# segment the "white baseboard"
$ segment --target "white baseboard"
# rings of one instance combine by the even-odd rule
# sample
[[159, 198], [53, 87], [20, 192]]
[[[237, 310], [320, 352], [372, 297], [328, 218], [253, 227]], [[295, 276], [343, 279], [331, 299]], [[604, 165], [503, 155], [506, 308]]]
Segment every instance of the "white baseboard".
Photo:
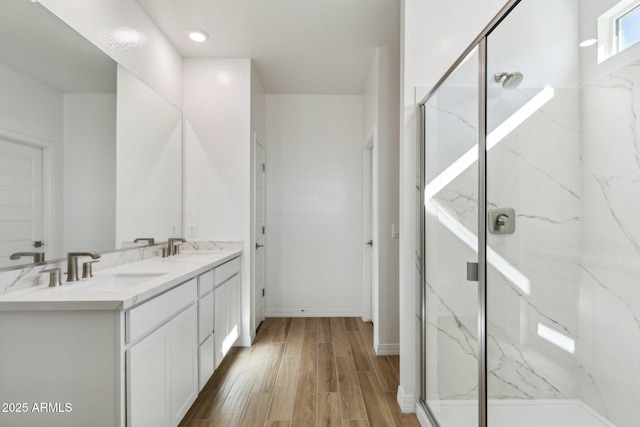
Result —
[[425, 411], [421, 405], [417, 404], [416, 405], [416, 416], [421, 426], [422, 427], [433, 427]]
[[250, 336], [241, 335], [236, 341], [234, 344], [235, 347], [251, 347], [252, 341]]
[[331, 309], [306, 309], [303, 311], [300, 309], [266, 309], [266, 317], [357, 317], [361, 316], [361, 310], [357, 308]]
[[399, 355], [399, 344], [377, 344], [375, 347], [375, 351], [376, 355], [380, 356]]
[[403, 386], [398, 386], [397, 400], [401, 410], [404, 413], [414, 413], [416, 410], [416, 399], [414, 395], [406, 395], [402, 387]]

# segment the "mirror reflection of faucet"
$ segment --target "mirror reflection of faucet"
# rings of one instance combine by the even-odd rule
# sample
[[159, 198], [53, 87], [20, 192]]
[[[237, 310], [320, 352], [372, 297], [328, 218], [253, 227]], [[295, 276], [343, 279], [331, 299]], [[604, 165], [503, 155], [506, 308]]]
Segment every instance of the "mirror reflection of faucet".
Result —
[[45, 261], [45, 256], [44, 252], [19, 252], [11, 254], [9, 258], [12, 260], [17, 260], [21, 258], [26, 256], [33, 257], [34, 259], [33, 263], [40, 263]]
[[155, 243], [155, 239], [153, 238], [137, 238], [132, 242], [136, 243], [143, 242], [147, 242], [147, 245], [154, 245]]

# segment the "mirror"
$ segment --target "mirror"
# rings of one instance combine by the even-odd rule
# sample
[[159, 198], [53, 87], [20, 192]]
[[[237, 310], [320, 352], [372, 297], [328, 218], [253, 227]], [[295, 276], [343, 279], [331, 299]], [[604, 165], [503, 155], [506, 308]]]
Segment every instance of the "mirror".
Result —
[[182, 115], [180, 111], [38, 3], [25, 1], [0, 2], [0, 268], [20, 266], [34, 262], [34, 258], [27, 256], [12, 260], [9, 255], [21, 252], [44, 252], [47, 260], [62, 258], [69, 251], [108, 251], [130, 246], [137, 237], [152, 237], [159, 241], [182, 232]]

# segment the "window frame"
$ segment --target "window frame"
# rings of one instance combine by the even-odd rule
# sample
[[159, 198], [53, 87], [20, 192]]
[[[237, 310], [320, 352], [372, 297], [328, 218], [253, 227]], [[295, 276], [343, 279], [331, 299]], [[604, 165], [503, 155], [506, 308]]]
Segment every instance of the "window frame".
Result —
[[625, 47], [621, 47], [622, 39], [620, 32], [620, 21], [627, 16], [640, 12], [640, 0], [622, 0], [611, 8], [598, 17], [597, 27], [598, 29], [598, 64], [612, 57], [635, 44], [633, 43]]

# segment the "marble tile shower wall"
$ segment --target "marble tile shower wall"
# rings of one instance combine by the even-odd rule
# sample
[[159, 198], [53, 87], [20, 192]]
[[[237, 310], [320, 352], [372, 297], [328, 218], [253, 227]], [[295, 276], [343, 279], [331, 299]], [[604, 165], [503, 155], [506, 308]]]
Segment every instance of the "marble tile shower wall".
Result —
[[[48, 273], [43, 273], [44, 270], [55, 268], [60, 268], [63, 273], [67, 271], [66, 260], [57, 261], [53, 261], [40, 265], [25, 266], [24, 268], [0, 272], [0, 294], [4, 293], [13, 292], [48, 283]], [[100, 261], [93, 266], [94, 272], [96, 273], [109, 268], [160, 256], [163, 245], [157, 245], [149, 247], [127, 249], [120, 251], [102, 254]], [[191, 251], [202, 250], [211, 251], [229, 249], [242, 249], [242, 242], [205, 241], [200, 242], [187, 242], [182, 245], [182, 251]]]
[[577, 350], [580, 384], [580, 398], [620, 427], [637, 426], [640, 418], [640, 61], [636, 61], [597, 80], [585, 84], [582, 93], [582, 109], [584, 133], [582, 143], [582, 249], [579, 268], [580, 314], [579, 339]]
[[[542, 399], [573, 398], [577, 396], [577, 358], [540, 339], [536, 331], [539, 322], [574, 339], [578, 337], [580, 229], [580, 99], [578, 89], [557, 89], [552, 100], [488, 152], [488, 208], [513, 207], [517, 215], [517, 232], [511, 235], [488, 235], [489, 247], [529, 279], [530, 291], [525, 291], [509, 280], [501, 271], [490, 265], [488, 272], [488, 320], [489, 386], [490, 398]], [[432, 233], [427, 240], [427, 257], [437, 264], [437, 273], [427, 271], [427, 292], [429, 301], [427, 339], [437, 350], [437, 368], [428, 369], [431, 378], [437, 378], [437, 386], [430, 382], [428, 389], [429, 398], [465, 400], [477, 397], [477, 293], [465, 281], [459, 263], [477, 258], [475, 251], [432, 213], [426, 217]], [[437, 205], [473, 235], [477, 233], [477, 170], [475, 166], [463, 172], [435, 197]], [[458, 106], [446, 104], [446, 99], [462, 99], [462, 97], [439, 95], [438, 127], [444, 129], [439, 135], [453, 142], [474, 139], [469, 133], [475, 133], [473, 111], [466, 112]], [[489, 92], [489, 129], [503, 121], [535, 95], [540, 89]]]
[[[581, 186], [580, 173], [580, 89], [556, 88], [551, 99], [487, 154], [487, 201], [489, 208], [510, 207], [516, 211], [516, 232], [508, 235], [489, 234], [487, 239], [489, 247], [519, 271], [529, 281], [508, 280], [504, 270], [490, 267], [487, 273], [488, 313], [487, 317], [489, 374], [488, 385], [490, 398], [505, 399], [563, 399], [576, 397], [577, 365], [575, 355], [561, 349], [540, 337], [538, 333], [539, 325], [546, 326], [574, 341], [578, 339], [579, 313], [579, 293], [578, 278], [580, 246]], [[488, 93], [494, 108], [489, 114], [498, 124], [539, 92], [542, 88]]]
[[[620, 427], [636, 426], [640, 413], [640, 229], [640, 60], [579, 88], [556, 89], [552, 99], [488, 153], [488, 207], [514, 207], [517, 215], [516, 233], [506, 236], [488, 235], [489, 247], [529, 279], [530, 292], [523, 291], [492, 265], [488, 270], [489, 394], [493, 399], [580, 399]], [[477, 365], [477, 330], [474, 295], [462, 290], [463, 279], [458, 273], [460, 260], [472, 260], [476, 255], [471, 248], [437, 220], [437, 212], [426, 215], [432, 233], [426, 243], [437, 264], [437, 274], [427, 271], [428, 317], [427, 341], [436, 349], [436, 363], [427, 368], [437, 381], [428, 383], [429, 398], [466, 400], [477, 397], [477, 385], [474, 369]], [[466, 170], [434, 197], [441, 208], [475, 234], [477, 197], [475, 169]], [[468, 139], [475, 127], [459, 123], [473, 123], [473, 118], [441, 102], [438, 108], [439, 126], [450, 130], [446, 137], [453, 141]], [[500, 122], [537, 92], [523, 89], [506, 94], [489, 92], [491, 121]], [[562, 350], [538, 336], [538, 323], [554, 329], [575, 342], [575, 352]]]

